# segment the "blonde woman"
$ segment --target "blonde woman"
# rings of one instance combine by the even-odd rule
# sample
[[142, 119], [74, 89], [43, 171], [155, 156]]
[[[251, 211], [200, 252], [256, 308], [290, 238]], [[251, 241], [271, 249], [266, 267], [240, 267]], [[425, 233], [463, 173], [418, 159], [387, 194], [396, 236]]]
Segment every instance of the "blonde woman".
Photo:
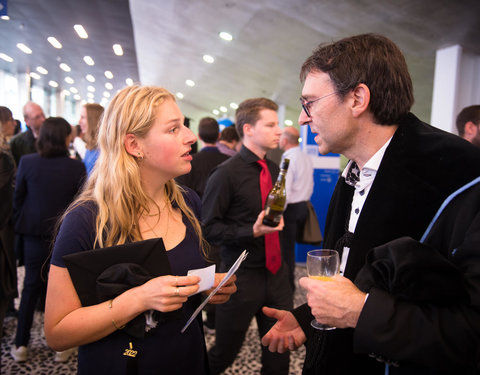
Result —
[[[133, 86], [119, 92], [106, 110], [99, 129], [100, 156], [94, 169], [81, 194], [64, 216], [54, 248], [49, 276], [45, 320], [45, 332], [48, 344], [57, 351], [79, 346], [78, 370], [79, 374], [124, 374], [132, 370], [129, 350], [135, 351], [135, 372], [142, 374], [207, 374], [205, 345], [201, 320], [197, 318], [184, 333], [180, 333], [182, 326], [201, 301], [200, 295], [193, 296], [199, 288], [197, 276], [186, 276], [188, 269], [204, 267], [203, 240], [199, 223], [196, 217], [200, 210], [199, 197], [191, 190], [181, 191], [172, 179], [190, 171], [190, 149], [196, 138], [190, 130], [183, 125], [184, 118], [172, 94], [162, 88]], [[157, 277], [140, 286], [128, 290], [110, 301], [83, 308], [62, 259], [62, 255], [159, 237], [163, 238], [173, 275]], [[155, 310], [165, 313], [179, 310], [180, 319], [165, 319], [139, 339], [130, 344], [122, 327], [137, 316], [148, 310]], [[231, 279], [210, 302], [224, 303], [237, 288]], [[216, 274], [216, 285], [224, 275]]]
[[84, 136], [85, 146], [85, 150], [77, 143], [78, 153], [85, 156], [81, 156], [87, 170], [88, 175], [90, 175], [92, 170], [99, 155], [99, 150], [97, 144], [97, 136], [98, 128], [104, 109], [100, 104], [94, 103], [89, 103], [82, 106], [79, 124]]

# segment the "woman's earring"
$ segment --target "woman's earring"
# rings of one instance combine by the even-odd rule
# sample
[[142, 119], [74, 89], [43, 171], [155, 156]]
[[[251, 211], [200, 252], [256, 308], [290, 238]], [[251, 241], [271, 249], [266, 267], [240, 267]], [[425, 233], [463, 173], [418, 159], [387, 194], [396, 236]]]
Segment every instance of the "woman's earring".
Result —
[[140, 153], [139, 151], [137, 155], [138, 155], [138, 160], [143, 160], [144, 158]]

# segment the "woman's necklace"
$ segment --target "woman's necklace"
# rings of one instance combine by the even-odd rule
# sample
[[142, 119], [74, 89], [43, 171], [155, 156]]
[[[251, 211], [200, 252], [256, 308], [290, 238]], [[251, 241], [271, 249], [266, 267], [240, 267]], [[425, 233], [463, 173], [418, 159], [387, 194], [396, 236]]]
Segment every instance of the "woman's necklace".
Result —
[[[142, 218], [145, 223], [150, 231], [158, 238], [162, 237], [154, 230], [154, 229], [144, 217], [145, 216], [149, 217], [153, 217], [158, 215], [158, 219], [157, 223], [160, 222], [161, 216], [162, 211], [159, 211], [158, 214], [153, 214], [155, 215], [149, 214], [142, 214]], [[169, 211], [170, 211], [167, 206], [167, 202], [166, 202], [164, 207], [162, 208], [167, 210], [166, 226], [166, 230], [164, 235], [163, 238], [166, 238], [168, 234], [169, 224], [169, 217], [170, 219]]]

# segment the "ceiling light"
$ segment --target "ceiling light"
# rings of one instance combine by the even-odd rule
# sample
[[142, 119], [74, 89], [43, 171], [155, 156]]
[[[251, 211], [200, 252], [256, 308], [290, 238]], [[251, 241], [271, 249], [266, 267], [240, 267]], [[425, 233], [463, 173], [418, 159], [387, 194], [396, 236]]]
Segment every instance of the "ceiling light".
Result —
[[16, 46], [23, 52], [26, 54], [31, 54], [32, 52], [32, 51], [29, 47], [22, 43], [18, 43]]
[[182, 99], [184, 98], [184, 94], [180, 92], [177, 92], [176, 94], [177, 98]]
[[89, 56], [84, 56], [84, 58], [83, 59], [86, 64], [92, 66], [94, 65], [94, 60]]
[[94, 103], [94, 99], [92, 98], [90, 98], [86, 101], [91, 104]]
[[70, 89], [70, 93], [71, 91], [72, 93], [77, 94], [78, 92], [78, 91], [75, 87], [71, 87]]
[[60, 85], [55, 81], [51, 80], [47, 83], [52, 87], [56, 88]]
[[228, 41], [232, 41], [233, 40], [233, 36], [229, 33], [227, 32], [223, 32], [223, 31], [219, 33], [219, 37], [224, 40]]
[[103, 96], [106, 98], [108, 98], [112, 95], [107, 91], [106, 90], [103, 94]]
[[74, 82], [73, 78], [72, 78], [68, 76], [66, 78], [65, 76], [65, 80], [64, 78], [65, 82], [66, 82], [70, 84], [73, 84]]
[[71, 95], [70, 91], [66, 90], [63, 90], [62, 93], [64, 96], [68, 96]]
[[293, 125], [293, 121], [288, 119], [284, 121], [284, 124], [287, 126], [291, 126]]
[[44, 68], [40, 66], [39, 65], [36, 69], [38, 72], [45, 75], [48, 74], [48, 70], [47, 70]]
[[90, 92], [95, 92], [95, 87], [94, 87], [90, 85], [87, 87], [87, 90]]
[[237, 104], [233, 102], [231, 104], [230, 102], [230, 107], [233, 109], [238, 109], [238, 104]]
[[93, 82], [91, 83], [95, 82], [95, 78], [90, 74], [87, 74], [85, 78], [90, 82]]
[[105, 83], [105, 88], [109, 90], [112, 90], [113, 89], [113, 85], [109, 82]]
[[62, 62], [59, 66], [60, 68], [66, 72], [70, 72], [71, 70], [71, 69], [67, 64], [63, 63]]
[[50, 44], [54, 47], [58, 49], [60, 49], [62, 48], [62, 44], [54, 37], [48, 37], [47, 39]]
[[93, 99], [94, 98], [94, 94], [92, 92], [88, 92], [87, 95], [88, 98], [92, 98]]
[[34, 72], [32, 72], [30, 73], [30, 77], [31, 77], [35, 79], [40, 79], [41, 77], [40, 75]]
[[123, 54], [123, 50], [121, 45], [119, 44], [115, 44], [112, 46], [114, 53], [118, 56], [122, 56]]
[[0, 58], [7, 62], [13, 62], [14, 60], [14, 59], [7, 55], [3, 53], [0, 53]]
[[221, 106], [219, 109], [221, 110], [219, 111], [226, 113], [227, 112], [227, 108], [225, 106]]
[[195, 86], [195, 82], [192, 80], [188, 80], [190, 79], [186, 80], [186, 82], [185, 82], [187, 86], [193, 87]]
[[127, 78], [125, 81], [128, 86], [132, 86], [133, 84], [133, 80], [131, 78]]
[[107, 70], [104, 74], [105, 74], [106, 78], [111, 79], [113, 78], [113, 76], [112, 72]]
[[77, 94], [75, 96], [74, 94], [74, 99], [78, 101], [79, 100], [81, 99], [81, 96]]
[[84, 39], [88, 38], [88, 35], [86, 31], [82, 25], [76, 24], [78, 25], [74, 25], [74, 28], [80, 38]]
[[7, 15], [3, 15], [0, 17], [2, 20], [6, 20], [6, 21], [10, 20], [10, 17]]
[[215, 109], [211, 111], [213, 112], [212, 113], [215, 115], [219, 115], [221, 113], [216, 109]]
[[203, 58], [204, 61], [208, 63], [212, 63], [216, 60], [210, 55], [204, 55]]

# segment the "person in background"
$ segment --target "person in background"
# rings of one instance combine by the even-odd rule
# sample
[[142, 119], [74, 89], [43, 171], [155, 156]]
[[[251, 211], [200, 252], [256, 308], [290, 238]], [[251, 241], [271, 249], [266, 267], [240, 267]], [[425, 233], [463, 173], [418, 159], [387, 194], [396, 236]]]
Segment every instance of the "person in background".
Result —
[[295, 290], [295, 283], [294, 279], [295, 269], [295, 242], [297, 237], [297, 233], [302, 229], [308, 214], [307, 204], [313, 192], [314, 183], [313, 178], [313, 166], [310, 157], [300, 149], [299, 142], [300, 133], [295, 127], [288, 127], [284, 129], [279, 142], [279, 148], [284, 151], [282, 159], [287, 158], [290, 160], [285, 182], [286, 190], [286, 208], [283, 214], [284, 222], [284, 228], [280, 233], [280, 239], [282, 250], [282, 256], [288, 267], [290, 284], [293, 290]]
[[13, 193], [15, 169], [15, 165], [7, 139], [13, 134], [15, 126], [11, 111], [6, 107], [0, 106], [0, 207], [0, 339], [3, 334], [3, 321], [6, 315], [9, 302], [17, 296], [17, 282], [16, 265], [13, 247], [13, 227], [11, 217], [12, 213]]
[[463, 138], [478, 147], [480, 147], [480, 105], [472, 105], [465, 108], [461, 110], [456, 119], [456, 125], [458, 132], [459, 136]]
[[[279, 170], [278, 166], [266, 157], [266, 151], [277, 148], [281, 132], [277, 117], [278, 104], [266, 98], [248, 99], [241, 103], [236, 111], [236, 125], [238, 133], [243, 139], [242, 149], [235, 155], [215, 168], [208, 179], [202, 201], [202, 215], [205, 237], [214, 245], [220, 247], [220, 255], [223, 269], [228, 269], [245, 249], [250, 252], [237, 273], [238, 291], [227, 304], [217, 306], [215, 325], [216, 333], [215, 344], [209, 351], [210, 372], [215, 375], [221, 373], [232, 364], [240, 349], [251, 321], [255, 316], [260, 336], [264, 335], [275, 322], [261, 313], [262, 305], [291, 307], [293, 303], [293, 295], [288, 280], [288, 269], [282, 261], [278, 232], [283, 229], [283, 219], [275, 228], [261, 224], [265, 213], [263, 209], [268, 193], [277, 177]], [[289, 374], [289, 353], [283, 354], [271, 353], [262, 347], [262, 374]]]
[[[336, 185], [327, 214], [324, 248], [338, 250], [341, 257], [340, 273], [327, 282], [306, 278], [300, 279], [300, 285], [307, 290], [308, 303], [290, 312], [264, 308], [264, 313], [279, 320], [262, 342], [274, 351], [292, 350], [305, 342], [307, 351], [303, 374], [475, 374], [480, 332], [480, 242], [480, 197], [473, 185], [480, 177], [480, 150], [456, 136], [426, 124], [409, 112], [414, 100], [412, 83], [405, 59], [397, 45], [387, 38], [377, 34], [362, 34], [319, 46], [301, 67], [301, 79], [303, 83], [299, 124], [310, 126], [321, 154], [332, 152], [344, 154], [350, 161]], [[337, 328], [332, 330], [316, 330], [309, 325], [312, 319]], [[436, 217], [443, 223], [440, 230], [436, 225]]]
[[[200, 199], [190, 188], [180, 188], [173, 179], [189, 172], [191, 159], [190, 150], [197, 137], [184, 125], [184, 119], [173, 94], [162, 88], [151, 86], [130, 86], [119, 91], [111, 101], [100, 124], [98, 141], [100, 152], [98, 161], [80, 195], [64, 214], [55, 243], [50, 268], [45, 316], [45, 333], [48, 345], [58, 351], [79, 346], [78, 374], [126, 374], [129, 366], [128, 356], [122, 355], [129, 346], [138, 353], [135, 363], [139, 375], [157, 371], [163, 374], [208, 374], [206, 352], [201, 317], [195, 319], [185, 332], [181, 333], [182, 327], [201, 302], [201, 294], [194, 295], [199, 288], [199, 276], [187, 276], [188, 270], [205, 267], [205, 244], [197, 217], [200, 213]], [[83, 307], [62, 257], [69, 254], [162, 237], [172, 274], [153, 278], [141, 285], [128, 290], [108, 301]], [[143, 339], [133, 339], [122, 330], [125, 325], [148, 310], [155, 310], [162, 313], [156, 325], [146, 332]], [[223, 304], [236, 289], [233, 276], [209, 302]], [[216, 274], [214, 287], [218, 284], [225, 274]]]
[[217, 143], [217, 147], [220, 152], [225, 154], [231, 156], [235, 155], [239, 150], [241, 146], [240, 138], [239, 138], [238, 134], [234, 125], [225, 127], [220, 134], [220, 138]]
[[88, 175], [90, 175], [93, 168], [99, 155], [99, 150], [97, 144], [97, 136], [98, 128], [104, 109], [100, 104], [94, 103], [87, 103], [82, 107], [80, 117], [79, 124], [84, 135], [86, 150], [83, 159]]
[[78, 159], [82, 160], [85, 158], [86, 150], [86, 144], [84, 140], [83, 139], [84, 135], [82, 131], [82, 129], [80, 125], [76, 125], [72, 126], [72, 139], [71, 146], [73, 149], [75, 153], [75, 157], [80, 158]]
[[35, 141], [38, 137], [42, 125], [45, 120], [45, 116], [41, 107], [37, 104], [33, 102], [27, 102], [23, 108], [24, 119], [28, 130], [14, 136], [10, 141], [11, 152], [18, 167], [20, 159], [23, 155], [34, 153], [36, 152]]

